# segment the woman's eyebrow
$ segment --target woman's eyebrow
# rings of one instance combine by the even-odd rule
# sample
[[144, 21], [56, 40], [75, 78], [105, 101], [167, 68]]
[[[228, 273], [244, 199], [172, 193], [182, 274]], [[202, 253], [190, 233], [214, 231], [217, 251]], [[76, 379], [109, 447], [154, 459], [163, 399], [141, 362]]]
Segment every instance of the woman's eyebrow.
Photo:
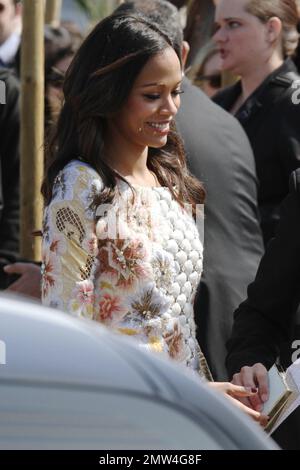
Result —
[[238, 17], [227, 17], [223, 19], [225, 20], [224, 21], [228, 22], [231, 21], [239, 21], [242, 19]]
[[[167, 86], [163, 83], [154, 82], [152, 83], [141, 85], [140, 89], [141, 88], [145, 88], [147, 87], [158, 86], [164, 87]], [[182, 83], [182, 80], [181, 80], [177, 82], [175, 86], [177, 86]]]
[[[237, 17], [226, 17], [221, 20], [225, 22], [234, 21], [241, 21], [241, 18]], [[213, 25], [213, 28], [218, 28], [220, 26], [220, 22], [219, 21], [215, 21]]]
[[153, 83], [149, 83], [147, 84], [141, 85], [141, 88], [149, 87], [154, 86], [166, 86], [162, 83], [154, 82]]

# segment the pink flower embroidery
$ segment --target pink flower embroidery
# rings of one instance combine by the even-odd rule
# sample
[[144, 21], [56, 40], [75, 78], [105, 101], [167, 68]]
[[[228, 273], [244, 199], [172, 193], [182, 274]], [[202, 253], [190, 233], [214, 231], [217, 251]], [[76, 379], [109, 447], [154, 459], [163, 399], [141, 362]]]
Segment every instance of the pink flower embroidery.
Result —
[[80, 282], [78, 282], [74, 292], [76, 298], [80, 304], [92, 304], [94, 301], [94, 286], [92, 282], [93, 281], [85, 280]]
[[50, 251], [55, 252], [57, 252], [58, 248], [59, 241], [57, 240], [53, 241], [55, 240], [53, 240], [50, 247]]
[[43, 254], [42, 259], [43, 260], [41, 272], [42, 276], [42, 294], [43, 298], [47, 297], [50, 289], [56, 287], [56, 279], [59, 274], [58, 263], [56, 257], [52, 252], [47, 250], [43, 250]]
[[173, 326], [169, 325], [169, 330], [165, 332], [163, 336], [165, 340], [168, 347], [169, 356], [174, 359], [180, 362], [184, 359], [184, 341], [183, 334], [177, 321], [174, 321]]
[[62, 236], [58, 235], [54, 235], [51, 241], [50, 250], [50, 251], [56, 255], [60, 255], [64, 253], [66, 250], [66, 244], [65, 240]]
[[99, 321], [106, 323], [111, 323], [115, 316], [120, 317], [127, 312], [122, 304], [122, 299], [118, 296], [108, 291], [102, 293], [99, 303]]
[[117, 287], [131, 290], [131, 289], [135, 287], [137, 281], [147, 279], [151, 274], [151, 268], [148, 261], [149, 256], [143, 241], [139, 239], [134, 240], [130, 239], [124, 240], [120, 239], [118, 240], [110, 241], [101, 248], [99, 253], [100, 261], [100, 273], [115, 273], [117, 277]]
[[94, 301], [95, 297], [94, 294], [94, 286], [92, 281], [88, 280], [77, 282], [75, 287], [72, 293], [72, 298], [69, 304], [70, 311], [78, 315], [86, 317], [91, 318], [93, 317], [94, 307]]

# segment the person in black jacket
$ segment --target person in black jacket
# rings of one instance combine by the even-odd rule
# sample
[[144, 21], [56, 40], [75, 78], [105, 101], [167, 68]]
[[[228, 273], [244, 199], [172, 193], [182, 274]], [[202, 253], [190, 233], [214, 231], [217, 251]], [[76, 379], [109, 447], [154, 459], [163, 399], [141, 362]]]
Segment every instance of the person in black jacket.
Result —
[[204, 184], [207, 194], [205, 205], [204, 240], [204, 271], [195, 301], [195, 316], [198, 326], [197, 336], [215, 379], [222, 380], [228, 379], [223, 358], [226, 354], [226, 342], [230, 335], [232, 324], [232, 313], [236, 307], [245, 297], [247, 286], [254, 276], [263, 252], [262, 236], [259, 225], [257, 207], [257, 184], [254, 159], [248, 140], [239, 123], [231, 116], [219, 108], [200, 90], [184, 78], [183, 85], [184, 93], [176, 120], [178, 129], [183, 137], [189, 168]]
[[273, 365], [279, 353], [279, 348], [282, 343], [291, 340], [294, 325], [295, 313], [300, 301], [300, 263], [297, 254], [300, 250], [300, 168], [292, 174], [290, 181], [290, 192], [281, 207], [281, 216], [276, 235], [270, 242], [260, 264], [255, 280], [248, 288], [248, 298], [239, 306], [234, 315], [234, 323], [230, 341], [228, 343], [228, 354], [226, 363], [230, 378], [244, 366], [252, 366], [257, 363], [261, 363], [268, 369]]
[[0, 212], [0, 289], [7, 287], [7, 278], [2, 271], [4, 265], [15, 260], [19, 252], [19, 134], [20, 130], [19, 113], [19, 84], [12, 72], [4, 69], [0, 69], [0, 77], [1, 89], [5, 95], [0, 105]]
[[[279, 354], [281, 345], [286, 342], [292, 343], [296, 311], [300, 301], [300, 263], [297, 254], [300, 250], [300, 168], [292, 174], [290, 181], [290, 192], [281, 207], [281, 216], [276, 235], [271, 241], [261, 262], [255, 279], [248, 289], [248, 298], [239, 306], [234, 315], [234, 323], [231, 337], [228, 343], [228, 353], [226, 361], [229, 376], [235, 385], [254, 386], [259, 386], [259, 394], [251, 402], [251, 406], [258, 410], [262, 410], [262, 404], [268, 399], [268, 388], [267, 371], [275, 361]], [[297, 409], [289, 419], [276, 431], [274, 436], [284, 448], [295, 449], [300, 449], [299, 431], [300, 427], [300, 409]], [[294, 350], [289, 358], [289, 362], [300, 357], [300, 351]], [[300, 345], [298, 340], [294, 346]]]
[[[290, 193], [282, 205], [281, 212], [281, 218], [275, 238], [271, 241], [262, 260], [255, 280], [249, 287], [247, 300], [241, 304], [235, 313], [235, 319], [231, 338], [228, 344], [228, 354], [226, 362], [229, 374], [234, 384], [259, 386], [259, 395], [251, 403], [255, 409], [261, 410], [263, 402], [268, 399], [268, 388], [267, 371], [275, 361], [280, 351], [280, 346], [285, 342], [292, 342], [296, 311], [300, 301], [300, 263], [296, 255], [300, 247], [300, 169], [292, 174], [290, 181]], [[299, 409], [275, 432], [274, 437], [284, 448], [293, 449], [300, 449], [299, 435], [300, 423], [300, 413]], [[295, 349], [290, 358], [290, 362], [300, 356], [300, 352]], [[294, 345], [299, 347], [299, 340]]]
[[300, 79], [295, 66], [290, 57], [296, 49], [298, 41], [297, 23], [298, 17], [295, 0], [286, 0], [262, 2], [258, 0], [240, 0], [236, 2], [219, 1], [216, 10], [216, 23], [218, 29], [214, 37], [221, 52], [224, 70], [228, 70], [241, 77], [241, 81], [217, 94], [214, 98], [215, 102], [236, 116], [246, 131], [254, 152], [259, 186], [258, 201], [265, 244], [273, 237], [279, 218], [279, 205], [288, 192], [288, 182], [290, 173], [300, 166], [300, 106], [296, 104], [297, 90], [292, 85]]

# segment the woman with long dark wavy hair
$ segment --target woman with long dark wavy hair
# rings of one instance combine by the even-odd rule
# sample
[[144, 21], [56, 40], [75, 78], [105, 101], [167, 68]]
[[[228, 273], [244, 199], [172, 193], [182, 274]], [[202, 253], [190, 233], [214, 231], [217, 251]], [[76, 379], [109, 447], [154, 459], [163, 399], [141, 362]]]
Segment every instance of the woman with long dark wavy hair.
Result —
[[[42, 292], [44, 304], [56, 307], [75, 315], [87, 317], [100, 322], [117, 331], [135, 338], [140, 347], [164, 354], [207, 377], [207, 367], [196, 340], [193, 312], [193, 298], [202, 272], [202, 245], [194, 218], [197, 205], [203, 203], [205, 194], [202, 186], [187, 170], [183, 147], [172, 123], [180, 104], [182, 72], [180, 48], [173, 46], [167, 35], [141, 16], [114, 14], [99, 23], [81, 46], [67, 72], [64, 88], [65, 102], [58, 121], [56, 133], [48, 149], [50, 165], [42, 189], [46, 205], [43, 230], [43, 273]], [[230, 384], [217, 385], [229, 395], [251, 396], [253, 391]], [[255, 419], [261, 420], [261, 415], [253, 410], [247, 410]]]

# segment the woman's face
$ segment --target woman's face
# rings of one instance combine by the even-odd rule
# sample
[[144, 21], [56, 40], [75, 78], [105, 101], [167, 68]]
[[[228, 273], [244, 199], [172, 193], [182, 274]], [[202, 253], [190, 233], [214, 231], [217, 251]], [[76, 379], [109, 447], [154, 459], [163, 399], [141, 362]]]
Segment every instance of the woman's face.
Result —
[[170, 46], [162, 52], [150, 58], [136, 79], [126, 102], [120, 111], [112, 118], [108, 120], [108, 138], [121, 136], [123, 140], [127, 141], [136, 146], [144, 148], [149, 147], [159, 148], [163, 146], [167, 143], [167, 137], [170, 130], [170, 124], [177, 112], [180, 105], [180, 98], [182, 75], [181, 65], [175, 52]]
[[268, 39], [268, 25], [263, 23], [256, 17], [244, 10], [250, 0], [220, 0], [217, 4], [215, 18], [217, 30], [213, 38], [217, 45], [220, 51], [222, 62], [222, 70], [229, 70], [238, 75], [242, 75], [246, 73], [254, 67], [257, 68], [261, 63], [265, 63], [271, 56], [274, 47]]

